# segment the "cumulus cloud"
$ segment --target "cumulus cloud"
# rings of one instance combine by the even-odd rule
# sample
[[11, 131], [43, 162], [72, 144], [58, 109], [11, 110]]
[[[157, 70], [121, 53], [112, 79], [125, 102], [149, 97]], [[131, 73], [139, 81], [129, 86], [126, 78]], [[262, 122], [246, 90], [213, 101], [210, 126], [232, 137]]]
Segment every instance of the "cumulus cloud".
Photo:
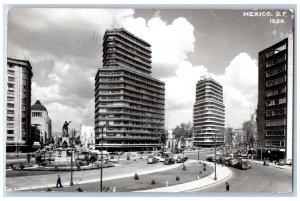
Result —
[[258, 72], [257, 61], [251, 58], [248, 54], [244, 53], [240, 53], [231, 61], [228, 67], [226, 67], [224, 75], [213, 75], [218, 82], [223, 85], [223, 94], [225, 107], [225, 118], [227, 126], [231, 126], [237, 128], [241, 128], [243, 121], [250, 120], [250, 115], [254, 113], [257, 106], [258, 84]]
[[[162, 20], [157, 12], [152, 18], [147, 21], [143, 18], [134, 16], [134, 10], [130, 9], [16, 9], [9, 10], [8, 21], [8, 57], [30, 60], [33, 67], [32, 102], [39, 100], [46, 106], [53, 121], [53, 131], [60, 131], [64, 121], [72, 121], [72, 128], [78, 129], [80, 125], [94, 125], [94, 77], [98, 67], [102, 67], [102, 40], [105, 30], [111, 28], [113, 24], [116, 26], [120, 25], [129, 31], [150, 43], [152, 47], [152, 76], [165, 82], [166, 127], [172, 128], [183, 122], [192, 121], [192, 111], [195, 98], [196, 81], [203, 75], [208, 74], [209, 69], [204, 66], [195, 66], [190, 62], [187, 55], [194, 52], [195, 37], [194, 32], [194, 26], [185, 18], [179, 17], [168, 23]], [[234, 58], [226, 70], [224, 75], [214, 75], [224, 87], [224, 100], [226, 107], [226, 120], [239, 128], [241, 117], [238, 109], [250, 111], [256, 103], [256, 94], [257, 74], [256, 61], [251, 59], [248, 55], [243, 53]]]
[[194, 35], [194, 26], [186, 19], [181, 17], [177, 18], [170, 24], [168, 24], [159, 17], [154, 17], [147, 22], [142, 18], [138, 18], [125, 21], [123, 23], [126, 28], [136, 35], [142, 38], [151, 44], [152, 54], [152, 68], [153, 76], [157, 76], [161, 78], [165, 78], [171, 75], [175, 75], [176, 70], [179, 66], [182, 61], [187, 59], [187, 54], [194, 51], [195, 36]]

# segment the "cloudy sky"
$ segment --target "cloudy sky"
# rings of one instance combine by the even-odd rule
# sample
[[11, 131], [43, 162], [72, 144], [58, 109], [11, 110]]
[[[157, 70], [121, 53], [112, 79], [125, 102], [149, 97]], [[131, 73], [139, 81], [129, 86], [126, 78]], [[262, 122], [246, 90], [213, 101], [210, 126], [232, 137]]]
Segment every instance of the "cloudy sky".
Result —
[[[223, 85], [224, 95], [224, 102], [226, 109], [226, 126], [240, 128], [243, 121], [248, 120], [255, 110], [257, 103], [258, 70], [257, 63], [258, 52], [285, 38], [292, 30], [293, 25], [292, 12], [288, 11], [285, 17], [276, 17], [277, 12], [283, 13], [283, 10], [270, 10], [271, 17], [244, 16], [249, 10], [165, 9], [160, 10], [142, 9], [87, 9], [13, 8], [8, 11], [7, 20], [7, 57], [30, 60], [33, 70], [32, 95], [32, 105], [38, 99], [45, 105], [53, 122], [53, 131], [60, 131], [64, 121], [72, 121], [70, 128], [79, 129], [80, 124], [94, 126], [94, 78], [98, 67], [102, 66], [102, 40], [105, 30], [111, 28], [113, 24], [118, 24], [134, 34], [144, 39], [152, 45], [152, 76], [165, 82], [166, 94], [165, 110], [166, 108], [165, 127], [171, 129], [183, 122], [192, 121], [192, 111], [195, 100], [195, 86], [201, 75], [209, 74]], [[270, 19], [283, 19], [282, 23], [270, 23]]]

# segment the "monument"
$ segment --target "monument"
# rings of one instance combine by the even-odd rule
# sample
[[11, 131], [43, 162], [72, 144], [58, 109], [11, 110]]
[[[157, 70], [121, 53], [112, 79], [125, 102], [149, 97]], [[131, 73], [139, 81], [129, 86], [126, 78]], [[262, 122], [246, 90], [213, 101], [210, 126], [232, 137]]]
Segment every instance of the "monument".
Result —
[[66, 162], [70, 162], [71, 160], [72, 159], [68, 158], [68, 151], [71, 151], [71, 155], [72, 153], [74, 159], [74, 152], [72, 151], [71, 150], [71, 146], [73, 138], [73, 135], [70, 139], [69, 130], [69, 128], [68, 127], [71, 122], [72, 121], [68, 122], [66, 120], [62, 128], [62, 133], [61, 137], [58, 137], [56, 144], [57, 144], [56, 153], [55, 162], [62, 163]]

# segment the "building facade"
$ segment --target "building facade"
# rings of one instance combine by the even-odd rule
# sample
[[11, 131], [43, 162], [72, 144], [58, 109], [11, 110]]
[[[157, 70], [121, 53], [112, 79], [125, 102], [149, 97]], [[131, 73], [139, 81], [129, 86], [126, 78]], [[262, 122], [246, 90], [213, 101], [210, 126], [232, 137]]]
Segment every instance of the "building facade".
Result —
[[37, 126], [39, 129], [39, 142], [47, 143], [52, 137], [52, 126], [50, 117], [48, 116], [48, 112], [44, 105], [43, 106], [39, 100], [37, 100], [35, 104], [31, 106], [31, 124]]
[[293, 121], [292, 117], [293, 109], [293, 38], [291, 36], [283, 40], [260, 52], [259, 53], [259, 72], [258, 95], [257, 125], [258, 127], [258, 143], [261, 148], [265, 149], [270, 154], [266, 157], [277, 159], [292, 159], [292, 135]]
[[95, 149], [95, 136], [94, 127], [90, 126], [81, 125], [80, 128], [80, 139], [81, 143], [83, 146], [83, 147], [91, 149]]
[[225, 123], [225, 107], [223, 103], [223, 90], [222, 86], [211, 78], [207, 76], [204, 76], [198, 81], [196, 85], [196, 101], [194, 105], [193, 113], [194, 131], [194, 146], [201, 147], [210, 147], [214, 146], [215, 141], [216, 145], [220, 145], [224, 144], [224, 137], [222, 133], [224, 129]]
[[164, 83], [151, 77], [151, 53], [150, 44], [134, 35], [122, 28], [106, 31], [103, 39], [103, 67], [99, 68], [95, 80], [95, 125], [96, 149], [100, 146], [102, 130], [103, 125], [108, 122], [109, 126], [103, 129], [103, 147], [108, 150], [150, 150], [157, 149], [162, 147], [161, 136], [164, 131]]
[[31, 122], [31, 82], [33, 74], [31, 65], [29, 61], [7, 58], [7, 78], [6, 117], [6, 145], [7, 151], [21, 150], [25, 148], [31, 140], [30, 130]]

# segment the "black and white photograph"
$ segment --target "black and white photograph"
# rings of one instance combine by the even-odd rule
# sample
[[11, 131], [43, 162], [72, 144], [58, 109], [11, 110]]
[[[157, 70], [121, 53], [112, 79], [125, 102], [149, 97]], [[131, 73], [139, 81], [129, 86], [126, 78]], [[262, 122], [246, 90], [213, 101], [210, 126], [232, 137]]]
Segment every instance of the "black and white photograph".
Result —
[[148, 196], [154, 193], [182, 193], [200, 197], [208, 193], [229, 196], [245, 193], [262, 195], [267, 194], [290, 196], [294, 194], [295, 148], [295, 65], [295, 25], [296, 11], [294, 5], [263, 6], [221, 8], [158, 6], [140, 7], [63, 5], [23, 6], [6, 5], [4, 27], [6, 38], [3, 73], [3, 106], [4, 191], [9, 194], [26, 193], [48, 196], [66, 193], [95, 193], [99, 196], [113, 195], [117, 193], [130, 193]]

